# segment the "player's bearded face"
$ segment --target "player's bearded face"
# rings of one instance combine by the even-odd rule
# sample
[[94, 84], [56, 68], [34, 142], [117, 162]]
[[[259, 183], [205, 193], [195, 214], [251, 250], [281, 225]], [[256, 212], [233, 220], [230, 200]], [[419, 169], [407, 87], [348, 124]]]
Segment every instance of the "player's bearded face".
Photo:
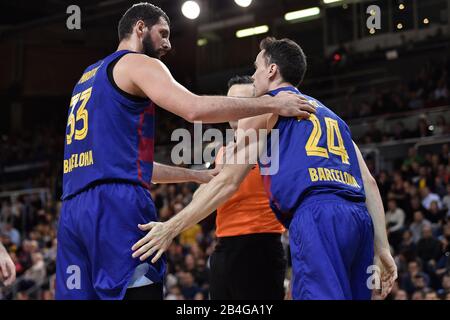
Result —
[[162, 55], [160, 51], [159, 53], [158, 50], [156, 50], [151, 37], [150, 33], [148, 33], [146, 37], [144, 37], [142, 42], [143, 48], [143, 53], [148, 56], [153, 58], [160, 59]]
[[159, 22], [154, 25], [149, 29], [145, 33], [142, 40], [143, 53], [149, 56], [154, 58], [159, 59], [168, 52], [171, 48], [169, 37], [170, 33], [170, 28], [167, 22], [162, 18], [160, 18]]

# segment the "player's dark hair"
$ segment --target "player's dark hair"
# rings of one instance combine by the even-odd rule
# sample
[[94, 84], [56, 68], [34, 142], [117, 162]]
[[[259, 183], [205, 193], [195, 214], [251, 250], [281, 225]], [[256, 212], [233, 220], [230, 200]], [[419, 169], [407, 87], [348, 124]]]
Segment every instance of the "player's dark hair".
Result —
[[233, 77], [228, 81], [228, 89], [230, 89], [233, 85], [246, 84], [251, 84], [253, 83], [253, 79], [249, 76], [241, 76], [237, 75]]
[[283, 80], [297, 86], [301, 83], [305, 74], [307, 67], [306, 57], [301, 47], [295, 42], [287, 38], [279, 40], [272, 37], [267, 37], [260, 42], [260, 50], [265, 50], [264, 55], [268, 64], [276, 64], [278, 67]]
[[158, 22], [161, 17], [165, 19], [170, 26], [170, 20], [166, 13], [159, 7], [149, 3], [143, 2], [135, 4], [126, 11], [120, 20], [118, 26], [118, 32], [119, 42], [126, 38], [130, 35], [136, 22], [140, 20], [144, 21], [144, 22], [149, 29]]

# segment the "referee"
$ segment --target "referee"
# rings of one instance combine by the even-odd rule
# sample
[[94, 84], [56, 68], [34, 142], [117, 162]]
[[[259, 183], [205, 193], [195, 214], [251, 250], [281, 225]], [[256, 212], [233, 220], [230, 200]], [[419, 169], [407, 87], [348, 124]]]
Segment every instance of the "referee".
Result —
[[[212, 300], [247, 300], [251, 299], [268, 300], [282, 300], [284, 296], [284, 283], [286, 263], [283, 247], [281, 241], [281, 234], [286, 230], [277, 220], [269, 205], [269, 201], [264, 188], [258, 165], [255, 165], [243, 182], [237, 192], [223, 205], [217, 209], [216, 228], [217, 244], [211, 257], [210, 264], [211, 273], [210, 280], [210, 292]], [[252, 97], [254, 89], [251, 78], [235, 76], [228, 83], [228, 96], [241, 97]], [[223, 165], [223, 147], [217, 154], [216, 165]], [[230, 122], [231, 127], [236, 130], [238, 122]]]

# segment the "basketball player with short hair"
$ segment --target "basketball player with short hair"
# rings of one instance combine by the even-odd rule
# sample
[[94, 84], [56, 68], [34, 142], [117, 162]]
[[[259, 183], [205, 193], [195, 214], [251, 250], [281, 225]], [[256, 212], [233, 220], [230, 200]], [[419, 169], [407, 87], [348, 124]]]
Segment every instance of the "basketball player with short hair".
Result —
[[165, 262], [161, 260], [154, 264], [148, 259], [142, 262], [131, 257], [131, 246], [145, 233], [136, 229], [137, 224], [157, 220], [156, 210], [149, 192], [149, 183], [194, 181], [207, 182], [212, 176], [211, 172], [202, 172], [154, 164], [154, 125], [155, 105], [159, 106], [190, 121], [223, 122], [270, 112], [283, 115], [307, 117], [315, 109], [304, 99], [292, 94], [274, 99], [268, 96], [250, 99], [195, 95], [175, 81], [166, 67], [159, 59], [170, 50], [170, 20], [160, 8], [148, 3], [139, 3], [128, 9], [120, 20], [118, 28], [119, 44], [116, 51], [86, 69], [75, 86], [70, 103], [66, 133], [63, 169], [63, 203], [59, 222], [56, 285], [56, 299], [162, 299], [162, 283], [165, 271]]
[[[367, 272], [375, 261], [381, 274], [382, 288], [381, 296], [385, 297], [390, 291], [397, 276], [396, 265], [390, 253], [385, 226], [384, 209], [376, 182], [370, 173], [357, 146], [353, 143], [349, 128], [342, 119], [316, 99], [307, 97], [318, 109], [308, 120], [268, 114], [239, 121], [239, 128], [245, 130], [278, 130], [279, 141], [272, 146], [274, 131], [267, 138], [267, 155], [277, 154], [269, 165], [260, 162], [265, 188], [270, 200], [271, 207], [279, 219], [289, 230], [292, 267], [292, 299], [370, 299], [372, 292], [367, 283], [370, 276]], [[219, 174], [210, 181], [183, 211], [165, 223], [151, 222], [139, 228], [150, 232], [133, 246], [134, 255], [145, 259], [157, 252], [152, 261], [156, 261], [167, 248], [174, 237], [184, 229], [201, 220], [230, 197], [251, 170], [253, 164], [226, 164]], [[256, 96], [263, 94], [275, 96], [286, 90], [299, 95], [304, 95], [296, 88], [301, 82], [306, 70], [306, 57], [298, 44], [288, 39], [277, 40], [272, 37], [261, 41], [261, 49], [255, 61], [255, 72], [253, 76]], [[237, 154], [245, 153], [252, 146], [246, 147], [245, 135], [237, 140]], [[277, 167], [271, 167], [274, 159], [278, 159]]]

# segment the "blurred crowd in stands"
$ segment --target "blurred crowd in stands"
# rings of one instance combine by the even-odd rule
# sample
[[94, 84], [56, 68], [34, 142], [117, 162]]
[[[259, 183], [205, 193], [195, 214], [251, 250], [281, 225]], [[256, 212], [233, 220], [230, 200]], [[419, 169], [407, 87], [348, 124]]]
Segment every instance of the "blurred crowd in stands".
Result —
[[348, 96], [344, 108], [340, 111], [340, 115], [345, 119], [350, 119], [374, 116], [379, 115], [396, 113], [448, 105], [450, 101], [450, 97], [449, 93], [450, 87], [450, 64], [448, 59], [438, 61], [432, 61], [430, 60], [423, 64], [413, 79], [405, 79], [396, 85], [383, 90], [374, 88], [369, 91], [362, 102], [357, 104], [351, 95]]
[[[382, 171], [376, 177], [385, 206], [387, 228], [390, 242], [399, 270], [399, 279], [389, 299], [450, 299], [450, 153], [448, 144], [444, 144], [440, 153], [420, 155], [412, 148], [400, 167], [391, 172]], [[16, 284], [17, 299], [52, 299], [56, 250], [56, 227], [61, 205], [61, 201], [55, 201], [48, 195], [43, 193], [30, 196], [20, 196], [13, 202], [6, 200], [1, 203], [1, 241], [10, 252], [16, 266], [18, 277]], [[166, 299], [208, 299], [208, 259], [215, 245], [214, 214], [194, 227], [182, 233], [172, 244], [167, 253], [168, 266], [166, 282]], [[162, 221], [169, 219], [180, 211], [191, 201], [196, 184], [185, 184], [153, 185], [151, 193]], [[11, 298], [7, 295], [2, 298]]]

